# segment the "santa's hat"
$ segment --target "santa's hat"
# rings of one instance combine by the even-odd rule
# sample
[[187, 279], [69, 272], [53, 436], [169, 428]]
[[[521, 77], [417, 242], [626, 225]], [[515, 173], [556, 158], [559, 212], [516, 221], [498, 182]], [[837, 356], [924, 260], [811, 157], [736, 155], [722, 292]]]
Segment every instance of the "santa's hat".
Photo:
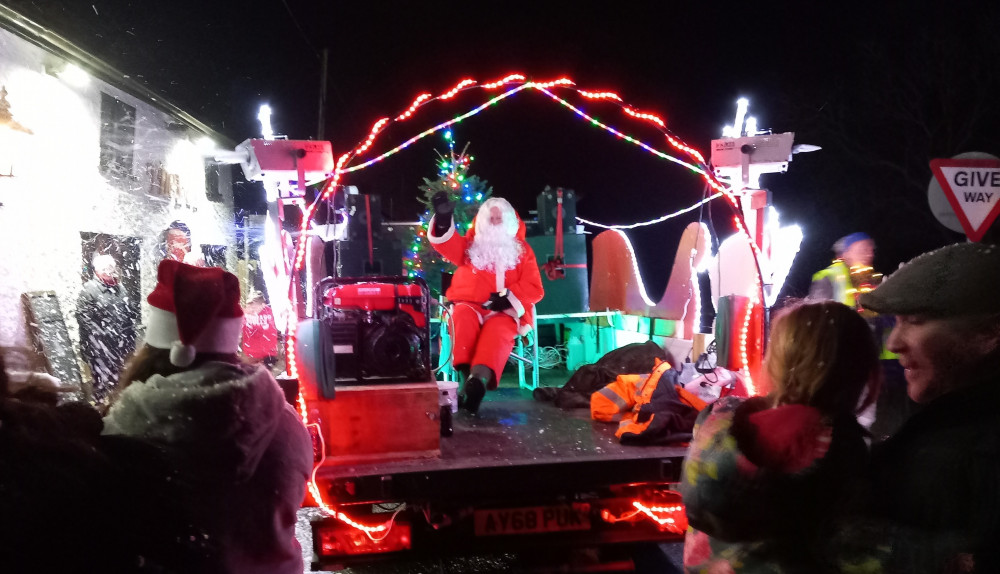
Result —
[[151, 308], [145, 336], [145, 343], [158, 349], [170, 349], [170, 362], [184, 368], [192, 363], [197, 353], [237, 353], [243, 322], [243, 313], [240, 303], [240, 289], [237, 277], [219, 268], [191, 266], [168, 258], [159, 264], [157, 285], [147, 298]]

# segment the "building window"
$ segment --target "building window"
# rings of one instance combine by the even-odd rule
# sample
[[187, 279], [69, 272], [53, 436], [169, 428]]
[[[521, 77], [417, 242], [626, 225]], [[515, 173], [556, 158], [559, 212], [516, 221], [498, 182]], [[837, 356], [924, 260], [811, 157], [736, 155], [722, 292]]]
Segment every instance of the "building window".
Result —
[[136, 108], [102, 92], [101, 97], [100, 165], [100, 172], [110, 179], [124, 178], [127, 180], [132, 178]]
[[206, 162], [205, 168], [206, 196], [209, 201], [213, 202], [222, 203], [224, 199], [222, 192], [222, 173], [223, 165], [218, 163]]

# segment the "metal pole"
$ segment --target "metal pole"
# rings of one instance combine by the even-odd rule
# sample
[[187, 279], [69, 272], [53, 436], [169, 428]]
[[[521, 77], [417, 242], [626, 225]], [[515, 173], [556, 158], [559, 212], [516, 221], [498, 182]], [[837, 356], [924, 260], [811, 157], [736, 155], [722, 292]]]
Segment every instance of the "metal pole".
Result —
[[328, 48], [324, 48], [321, 53], [320, 88], [319, 100], [318, 121], [317, 139], [321, 141], [325, 139], [325, 113], [327, 94], [328, 53]]

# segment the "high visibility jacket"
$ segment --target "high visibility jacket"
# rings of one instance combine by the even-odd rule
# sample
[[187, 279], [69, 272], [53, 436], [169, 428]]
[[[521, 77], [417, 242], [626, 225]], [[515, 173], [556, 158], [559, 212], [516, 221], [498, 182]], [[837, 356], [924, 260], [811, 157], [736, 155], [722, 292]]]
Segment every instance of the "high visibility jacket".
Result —
[[851, 307], [856, 307], [855, 290], [851, 280], [850, 269], [844, 261], [838, 259], [828, 267], [814, 274], [812, 278], [812, 286], [810, 290], [810, 298], [829, 299], [842, 303]]
[[615, 435], [624, 443], [635, 443], [646, 444], [688, 441], [697, 412], [705, 406], [704, 402], [676, 385], [677, 373], [668, 362], [658, 360], [650, 374], [632, 374], [620, 375], [610, 384], [591, 395], [591, 415], [595, 420], [620, 423]]
[[[886, 342], [892, 327], [891, 322], [879, 321], [875, 313], [858, 308], [856, 297], [859, 291], [855, 286], [851, 276], [851, 270], [846, 263], [838, 259], [831, 265], [813, 275], [809, 295], [809, 299], [830, 299], [844, 304], [859, 310], [872, 327], [874, 332], [880, 340], [880, 359], [897, 359], [897, 355], [887, 349]], [[862, 286], [862, 292], [870, 290], [871, 286]]]

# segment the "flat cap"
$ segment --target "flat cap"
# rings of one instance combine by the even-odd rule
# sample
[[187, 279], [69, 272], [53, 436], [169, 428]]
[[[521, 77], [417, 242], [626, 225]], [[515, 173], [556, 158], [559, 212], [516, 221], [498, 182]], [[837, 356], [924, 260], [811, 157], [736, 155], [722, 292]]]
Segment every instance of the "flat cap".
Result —
[[1000, 314], [1000, 246], [976, 243], [962, 243], [951, 245], [917, 256], [885, 279], [879, 287], [859, 296], [859, 302], [864, 308], [885, 314], [910, 315], [924, 315], [936, 317]]

